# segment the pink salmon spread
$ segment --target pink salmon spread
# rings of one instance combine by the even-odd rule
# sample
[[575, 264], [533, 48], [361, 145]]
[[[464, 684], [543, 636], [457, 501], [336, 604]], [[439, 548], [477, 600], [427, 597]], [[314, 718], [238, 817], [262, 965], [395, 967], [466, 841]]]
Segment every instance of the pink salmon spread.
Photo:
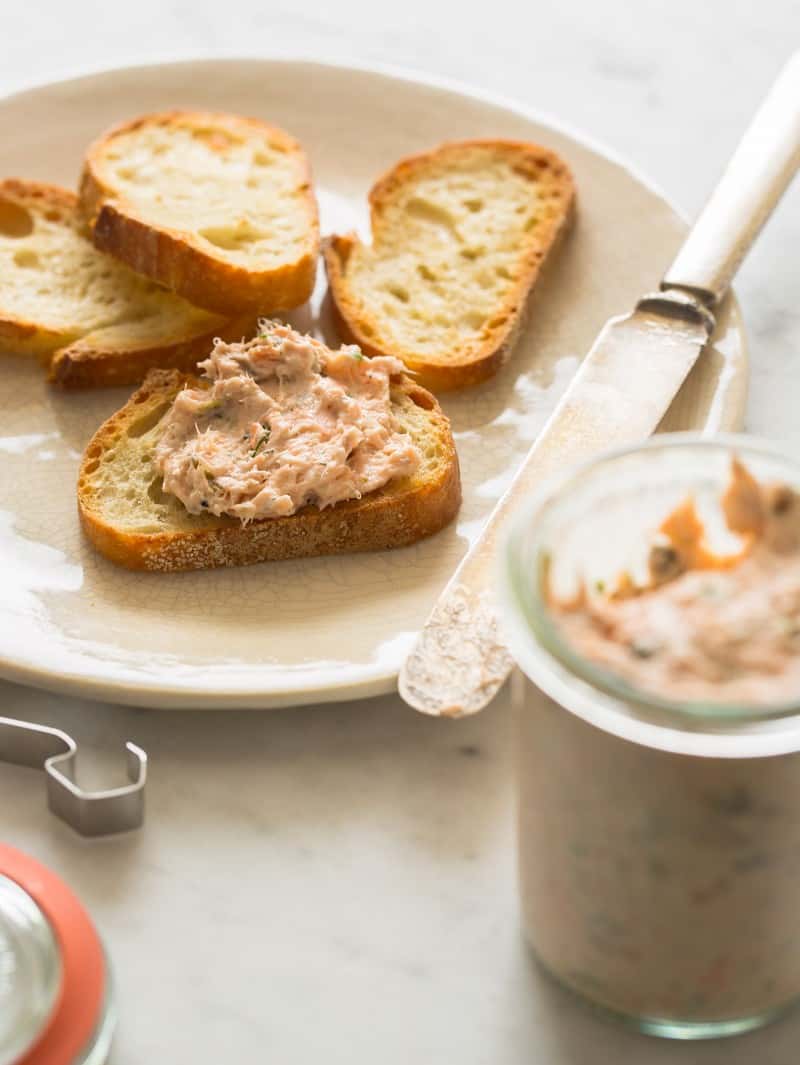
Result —
[[410, 436], [403, 431], [393, 410], [390, 395], [390, 379], [404, 370], [395, 357], [364, 358], [357, 346], [346, 346], [334, 351], [317, 340], [278, 323], [263, 322], [258, 337], [247, 342], [226, 343], [217, 339], [210, 357], [200, 365], [211, 386], [182, 389], [165, 417], [154, 460], [166, 491], [177, 497], [191, 514], [229, 515], [244, 521], [287, 516], [310, 504], [322, 509], [373, 492], [393, 480], [414, 474], [422, 459]]
[[730, 556], [718, 556], [706, 545], [705, 530], [691, 499], [680, 506], [663, 522], [648, 557], [649, 580], [638, 586], [624, 573], [611, 591], [582, 589], [572, 602], [560, 602], [550, 595], [550, 604], [560, 635], [581, 657], [622, 677], [633, 686], [671, 699], [734, 704], [784, 703], [800, 698], [800, 494], [785, 485], [760, 485], [739, 461], [733, 460], [731, 481], [721, 501], [726, 526], [743, 540], [741, 550]]

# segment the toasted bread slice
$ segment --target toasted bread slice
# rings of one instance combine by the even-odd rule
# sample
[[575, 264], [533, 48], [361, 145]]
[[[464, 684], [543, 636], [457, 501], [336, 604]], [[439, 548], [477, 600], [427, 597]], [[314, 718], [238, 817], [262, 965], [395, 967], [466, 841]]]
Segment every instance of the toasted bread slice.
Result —
[[240, 337], [252, 329], [252, 316], [232, 320], [197, 308], [140, 276], [94, 248], [81, 222], [76, 195], [59, 187], [10, 179], [0, 183], [0, 352], [35, 355], [50, 366], [51, 381], [66, 387], [138, 383], [152, 366], [190, 369], [206, 354], [214, 336]]
[[177, 111], [141, 117], [112, 129], [91, 146], [86, 157], [80, 191], [82, 208], [92, 226], [95, 245], [198, 305], [227, 315], [250, 310], [263, 314], [290, 309], [306, 301], [313, 290], [319, 247], [318, 215], [308, 162], [301, 146], [284, 131], [255, 119], [210, 112]]
[[182, 386], [203, 387], [204, 381], [175, 372], [153, 371], [125, 406], [100, 427], [86, 449], [78, 480], [78, 510], [85, 534], [103, 555], [129, 569], [163, 571], [190, 570], [320, 555], [379, 550], [411, 544], [442, 529], [457, 513], [461, 499], [458, 461], [448, 421], [433, 396], [403, 374], [392, 384], [391, 397], [397, 418], [419, 448], [424, 460], [413, 476], [390, 482], [383, 489], [323, 510], [308, 505], [290, 516], [257, 520], [245, 525], [235, 518], [190, 514], [178, 499], [164, 492], [152, 461], [162, 419]]
[[477, 384], [495, 373], [510, 351], [529, 294], [548, 255], [571, 215], [574, 198], [573, 182], [566, 164], [551, 151], [533, 144], [495, 140], [448, 143], [432, 151], [402, 160], [378, 181], [369, 194], [373, 245], [364, 245], [355, 235], [335, 236], [324, 243], [324, 254], [331, 290], [342, 333], [368, 353], [398, 356], [426, 387], [441, 391]]

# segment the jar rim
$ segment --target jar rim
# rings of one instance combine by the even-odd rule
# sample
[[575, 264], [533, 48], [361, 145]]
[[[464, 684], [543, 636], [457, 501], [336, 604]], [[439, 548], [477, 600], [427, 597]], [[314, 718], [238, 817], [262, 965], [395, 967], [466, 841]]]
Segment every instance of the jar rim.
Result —
[[619, 675], [585, 659], [559, 635], [542, 593], [542, 566], [544, 559], [540, 545], [534, 545], [536, 573], [530, 574], [530, 558], [523, 559], [523, 544], [529, 543], [532, 531], [545, 515], [601, 469], [633, 455], [659, 454], [669, 450], [701, 450], [737, 453], [746, 463], [748, 456], [781, 462], [794, 473], [800, 487], [800, 462], [773, 444], [742, 434], [721, 434], [710, 438], [698, 433], [661, 434], [639, 445], [608, 451], [548, 479], [526, 503], [515, 517], [501, 550], [499, 578], [503, 612], [514, 633], [517, 650], [524, 639], [537, 642], [539, 650], [575, 679], [631, 709], [678, 728], [719, 727], [776, 720], [800, 714], [800, 695], [789, 702], [745, 703], [669, 698], [639, 687]]

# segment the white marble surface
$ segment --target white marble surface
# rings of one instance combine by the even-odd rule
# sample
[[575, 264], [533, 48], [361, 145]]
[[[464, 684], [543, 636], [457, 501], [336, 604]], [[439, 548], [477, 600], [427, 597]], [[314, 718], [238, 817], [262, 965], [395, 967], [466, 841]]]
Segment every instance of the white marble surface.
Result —
[[[513, 872], [508, 714], [505, 696], [480, 718], [450, 725], [415, 717], [391, 697], [356, 705], [270, 712], [161, 714], [85, 704], [0, 683], [0, 712], [63, 725], [86, 746], [84, 769], [88, 783], [121, 774], [117, 753], [126, 737], [144, 744], [152, 758], [147, 827], [140, 835], [86, 844], [44, 812], [41, 778], [30, 770], [0, 769], [0, 835], [52, 865], [73, 884], [95, 916], [116, 964], [122, 1015], [113, 1064], [250, 1062], [315, 1063], [535, 1065], [783, 1065], [796, 1059], [800, 1014], [738, 1041], [689, 1046], [656, 1042], [606, 1024], [551, 986], [531, 964], [518, 938]], [[138, 60], [197, 55], [301, 53], [402, 65], [471, 82], [553, 114], [629, 158], [690, 215], [698, 210], [756, 102], [799, 35], [797, 0], [688, 2], [563, 0], [555, 6], [496, 0], [490, 6], [409, 1], [386, 7], [354, 0], [319, 6], [237, 0], [138, 0], [134, 5], [40, 2], [3, 6], [0, 92], [69, 72]], [[800, 320], [796, 289], [800, 186], [786, 200], [743, 270], [737, 287], [750, 330], [753, 372], [748, 428], [800, 447]]]

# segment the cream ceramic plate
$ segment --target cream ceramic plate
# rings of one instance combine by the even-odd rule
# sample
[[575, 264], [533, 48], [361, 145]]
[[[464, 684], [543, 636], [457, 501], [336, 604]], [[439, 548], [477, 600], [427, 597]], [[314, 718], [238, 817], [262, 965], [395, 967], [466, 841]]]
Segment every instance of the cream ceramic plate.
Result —
[[[658, 282], [686, 227], [664, 200], [629, 171], [579, 140], [508, 105], [443, 86], [371, 71], [298, 62], [253, 60], [180, 63], [110, 72], [52, 84], [0, 101], [0, 140], [5, 174], [75, 185], [84, 146], [109, 124], [144, 111], [182, 107], [211, 107], [264, 117], [292, 131], [310, 152], [321, 204], [323, 232], [366, 226], [365, 196], [374, 179], [399, 157], [449, 139], [483, 136], [538, 140], [562, 153], [574, 170], [579, 192], [579, 221], [540, 289], [512, 360], [491, 384], [444, 401], [454, 428], [463, 471], [464, 505], [456, 526], [408, 550], [170, 576], [127, 573], [95, 555], [80, 537], [75, 511], [74, 484], [81, 451], [95, 427], [122, 403], [128, 390], [63, 396], [48, 389], [38, 368], [21, 358], [4, 361], [0, 402], [0, 589], [0, 673], [11, 679], [57, 690], [154, 707], [264, 707], [366, 696], [392, 690], [401, 661], [439, 592], [505, 486], [607, 316], [627, 309], [637, 294]], [[664, 422], [669, 429], [738, 429], [746, 390], [745, 345], [738, 311], [723, 313], [714, 348], [705, 353]], [[311, 307], [295, 315], [294, 322], [334, 340], [322, 278]]]

